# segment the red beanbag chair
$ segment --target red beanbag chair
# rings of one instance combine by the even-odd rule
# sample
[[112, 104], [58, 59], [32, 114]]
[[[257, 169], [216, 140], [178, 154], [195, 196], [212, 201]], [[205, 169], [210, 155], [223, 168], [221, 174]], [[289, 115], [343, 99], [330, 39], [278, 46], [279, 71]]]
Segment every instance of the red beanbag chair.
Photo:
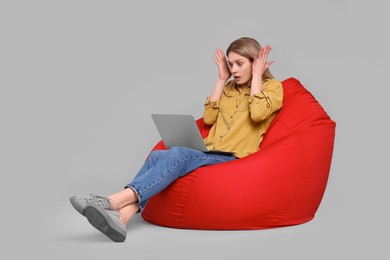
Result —
[[[260, 151], [236, 160], [215, 165], [201, 167], [178, 179], [165, 189], [151, 198], [141, 214], [146, 221], [163, 226], [179, 228], [214, 230], [238, 230], [261, 229], [300, 224], [312, 220], [319, 206], [325, 190], [330, 169], [333, 150], [336, 124], [327, 114], [311, 93], [306, 90], [296, 78], [290, 78], [282, 82], [284, 93], [283, 107], [272, 122], [260, 146]], [[204, 124], [202, 118], [196, 122], [204, 138], [209, 134], [210, 126]], [[161, 140], [153, 149], [166, 149]]]

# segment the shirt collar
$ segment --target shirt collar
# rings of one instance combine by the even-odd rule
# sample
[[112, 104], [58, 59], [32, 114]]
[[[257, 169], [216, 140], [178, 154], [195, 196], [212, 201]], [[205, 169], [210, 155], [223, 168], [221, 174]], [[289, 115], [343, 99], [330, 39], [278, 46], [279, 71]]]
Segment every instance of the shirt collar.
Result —
[[244, 94], [249, 96], [251, 88], [250, 87], [244, 88], [246, 89], [238, 88], [238, 87], [235, 81], [236, 80], [231, 80], [233, 81], [230, 81], [224, 89], [225, 90], [223, 90], [226, 96], [231, 97], [235, 96], [241, 93], [245, 93]]

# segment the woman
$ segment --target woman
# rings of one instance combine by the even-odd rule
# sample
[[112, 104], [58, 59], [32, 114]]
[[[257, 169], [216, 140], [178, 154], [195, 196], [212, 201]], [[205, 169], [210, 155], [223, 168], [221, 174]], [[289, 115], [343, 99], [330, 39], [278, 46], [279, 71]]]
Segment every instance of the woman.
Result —
[[[204, 153], [200, 151], [182, 147], [174, 147], [168, 150], [158, 150], [151, 152], [143, 166], [133, 180], [121, 191], [106, 197], [91, 194], [88, 198], [73, 196], [70, 200], [75, 209], [85, 216], [92, 225], [114, 241], [124, 241], [126, 237], [126, 226], [129, 220], [137, 213], [141, 213], [149, 199], [177, 179], [202, 166], [226, 162], [241, 158], [258, 151], [262, 138], [271, 122], [281, 108], [283, 99], [283, 91], [281, 83], [273, 77], [268, 68], [274, 61], [267, 62], [267, 58], [271, 49], [268, 45], [262, 48], [254, 38], [244, 37], [232, 42], [226, 52], [228, 60], [220, 49], [216, 49], [214, 53], [214, 59], [218, 67], [219, 73], [216, 84], [210, 96], [206, 99], [203, 119], [205, 124], [212, 125], [209, 134], [204, 140], [208, 149], [234, 152], [234, 156]], [[228, 81], [232, 75], [234, 80]]]

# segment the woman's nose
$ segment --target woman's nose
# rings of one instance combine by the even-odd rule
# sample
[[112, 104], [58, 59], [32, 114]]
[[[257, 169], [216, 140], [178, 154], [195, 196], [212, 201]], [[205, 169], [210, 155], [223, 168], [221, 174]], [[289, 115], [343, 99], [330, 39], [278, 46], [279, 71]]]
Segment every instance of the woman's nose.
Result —
[[233, 73], [237, 71], [237, 70], [236, 66], [232, 65], [230, 68], [232, 74]]

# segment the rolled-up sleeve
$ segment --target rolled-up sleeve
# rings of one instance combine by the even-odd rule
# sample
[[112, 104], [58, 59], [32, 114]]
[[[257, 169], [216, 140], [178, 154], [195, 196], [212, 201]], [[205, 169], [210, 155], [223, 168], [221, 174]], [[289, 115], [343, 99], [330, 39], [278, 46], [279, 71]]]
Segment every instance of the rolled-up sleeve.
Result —
[[216, 121], [219, 109], [219, 104], [220, 100], [213, 101], [212, 102], [208, 96], [204, 104], [205, 107], [204, 110], [203, 120], [205, 124], [209, 125], [213, 125]]
[[282, 107], [283, 99], [283, 89], [280, 81], [272, 79], [262, 85], [263, 90], [259, 93], [249, 97], [249, 107], [251, 118], [254, 122], [259, 122], [267, 119], [271, 115], [277, 111]]

